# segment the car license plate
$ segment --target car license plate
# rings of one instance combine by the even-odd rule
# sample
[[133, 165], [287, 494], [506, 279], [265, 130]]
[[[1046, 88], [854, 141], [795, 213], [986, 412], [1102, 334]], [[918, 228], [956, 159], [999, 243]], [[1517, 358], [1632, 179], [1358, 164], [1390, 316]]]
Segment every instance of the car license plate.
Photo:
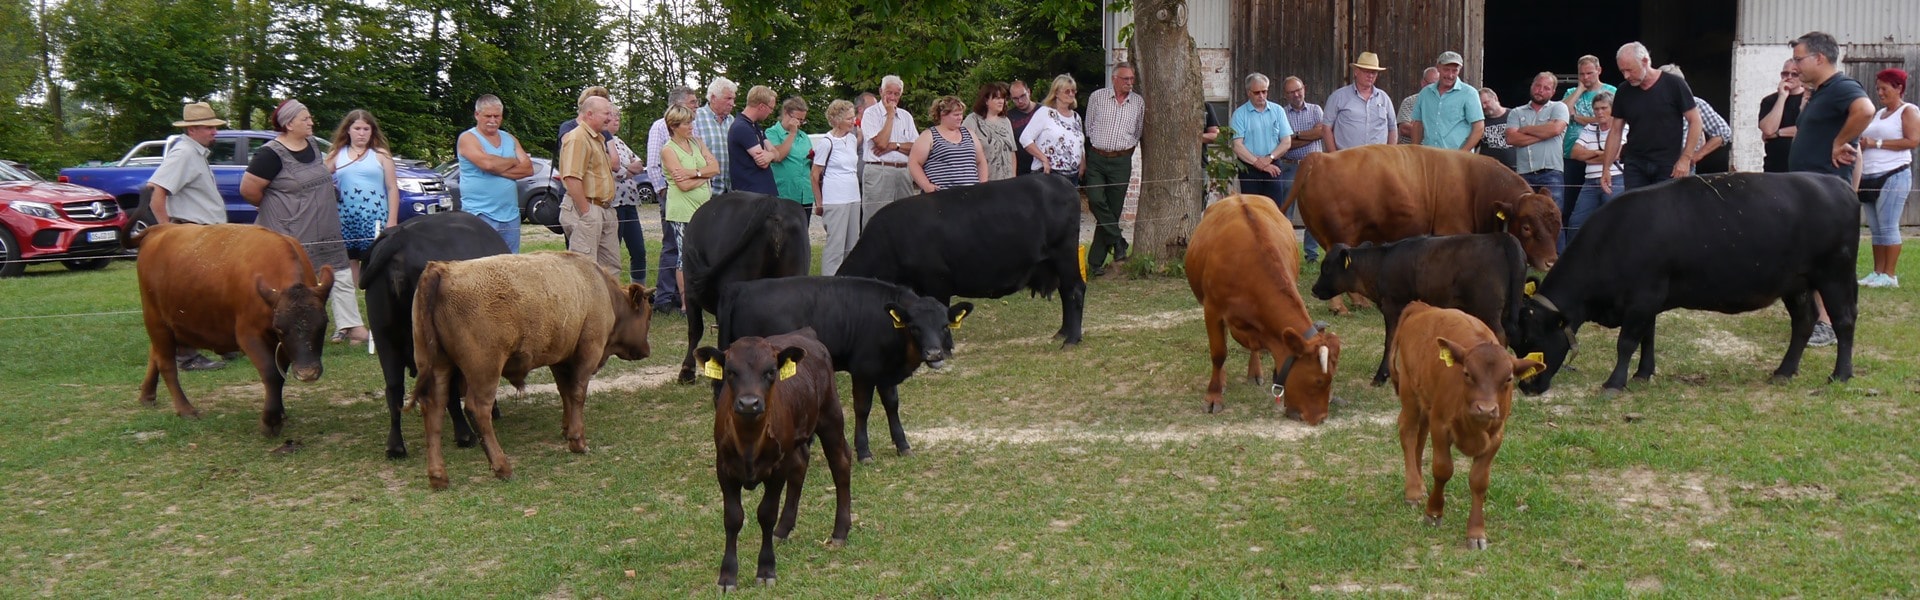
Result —
[[116, 240], [119, 232], [111, 230], [88, 232], [85, 239], [89, 242], [104, 242]]

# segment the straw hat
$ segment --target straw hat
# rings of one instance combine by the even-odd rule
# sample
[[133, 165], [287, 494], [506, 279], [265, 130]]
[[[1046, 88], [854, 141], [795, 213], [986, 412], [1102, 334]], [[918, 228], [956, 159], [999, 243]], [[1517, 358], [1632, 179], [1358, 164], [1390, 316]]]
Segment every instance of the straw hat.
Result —
[[182, 120], [172, 123], [176, 127], [205, 126], [224, 126], [227, 122], [218, 118], [208, 103], [202, 102], [196, 102], [183, 106]]
[[1372, 52], [1362, 52], [1351, 66], [1358, 68], [1377, 72], [1387, 70], [1379, 65], [1378, 57]]

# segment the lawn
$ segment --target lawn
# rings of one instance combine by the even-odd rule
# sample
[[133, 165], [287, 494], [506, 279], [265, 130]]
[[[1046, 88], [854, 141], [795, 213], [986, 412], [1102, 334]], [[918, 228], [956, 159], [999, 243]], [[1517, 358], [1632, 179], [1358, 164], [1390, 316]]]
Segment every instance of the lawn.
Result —
[[[877, 461], [854, 468], [854, 526], [846, 548], [824, 546], [832, 523], [831, 480], [816, 460], [793, 539], [778, 546], [779, 585], [741, 588], [750, 597], [1122, 597], [1441, 596], [1912, 597], [1920, 594], [1920, 500], [1915, 427], [1920, 291], [1863, 289], [1854, 381], [1828, 385], [1834, 349], [1812, 349], [1794, 383], [1766, 385], [1787, 337], [1784, 309], [1733, 316], [1679, 310], [1660, 318], [1660, 374], [1617, 398], [1596, 393], [1612, 361], [1612, 332], [1588, 326], [1575, 372], [1561, 373], [1549, 395], [1518, 398], [1487, 503], [1490, 550], [1465, 549], [1465, 465], [1449, 487], [1446, 523], [1432, 529], [1402, 500], [1395, 395], [1367, 384], [1382, 344], [1378, 312], [1336, 318], [1309, 302], [1345, 341], [1332, 418], [1317, 429], [1284, 419], [1261, 390], [1231, 378], [1225, 414], [1205, 415], [1201, 398], [1209, 368], [1199, 310], [1183, 280], [1104, 278], [1090, 284], [1085, 344], [1064, 350], [1048, 339], [1059, 322], [1058, 302], [1024, 296], [976, 302], [947, 370], [920, 373], [900, 388], [913, 457], [895, 457], [876, 431]], [[39, 266], [0, 286], [0, 528], [0, 597], [671, 597], [712, 595], [723, 543], [720, 494], [713, 478], [709, 388], [672, 384], [684, 346], [684, 318], [656, 320], [653, 358], [610, 362], [595, 380], [587, 407], [588, 454], [567, 453], [550, 376], [538, 371], [526, 394], [504, 396], [500, 436], [518, 478], [493, 480], [479, 450], [449, 447], [450, 490], [428, 491], [417, 415], [405, 421], [410, 458], [384, 458], [386, 416], [377, 361], [361, 346], [331, 345], [321, 381], [287, 385], [288, 426], [282, 438], [260, 437], [258, 379], [247, 366], [183, 375], [184, 388], [206, 417], [190, 421], [135, 402], [147, 355], [131, 261], [86, 274]], [[742, 537], [743, 574], [749, 582], [758, 531], [750, 518]], [[1236, 347], [1227, 364], [1237, 373], [1246, 355]]]

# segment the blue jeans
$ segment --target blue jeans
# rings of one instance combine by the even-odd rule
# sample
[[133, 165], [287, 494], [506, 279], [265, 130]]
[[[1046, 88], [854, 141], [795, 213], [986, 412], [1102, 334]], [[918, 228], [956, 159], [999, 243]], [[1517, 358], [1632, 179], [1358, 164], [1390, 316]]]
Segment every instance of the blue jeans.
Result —
[[[1572, 208], [1564, 195], [1563, 178], [1563, 172], [1558, 170], [1544, 170], [1521, 175], [1522, 179], [1528, 183], [1536, 192], [1539, 188], [1546, 188], [1560, 210], [1564, 229], [1565, 223], [1571, 220], [1570, 215]], [[1563, 234], [1559, 246], [1559, 250], [1564, 250], [1567, 237]]]
[[485, 216], [476, 215], [494, 229], [502, 238], [511, 253], [516, 254], [520, 252], [520, 223], [516, 221], [497, 221]]
[[639, 219], [637, 204], [614, 207], [618, 223], [616, 227], [616, 235], [622, 244], [626, 245], [629, 261], [629, 282], [645, 283], [647, 270], [644, 231]]
[[[1284, 205], [1293, 185], [1295, 177], [1299, 167], [1298, 163], [1290, 162], [1277, 162], [1276, 164], [1281, 170], [1280, 176], [1276, 179], [1277, 195], [1273, 197], [1277, 204]], [[1309, 231], [1304, 228], [1304, 224], [1296, 221], [1296, 224], [1302, 225], [1303, 236], [1301, 240], [1301, 246], [1307, 261], [1317, 261], [1319, 254], [1317, 244]], [[1295, 205], [1296, 216], [1299, 207]]]
[[1285, 190], [1281, 185], [1280, 180], [1261, 171], [1254, 169], [1249, 165], [1241, 163], [1238, 180], [1241, 194], [1263, 195], [1273, 199], [1277, 207], [1285, 198]]
[[1615, 193], [1627, 191], [1670, 180], [1673, 164], [1662, 165], [1655, 162], [1642, 159], [1622, 159], [1620, 164], [1626, 188], [1616, 188]]
[[1883, 184], [1880, 195], [1874, 203], [1868, 205], [1869, 227], [1871, 234], [1871, 244], [1875, 246], [1898, 246], [1902, 244], [1900, 222], [1912, 184], [1913, 172], [1911, 168], [1889, 177]]
[[662, 239], [662, 247], [658, 265], [654, 303], [657, 308], [664, 307], [678, 309], [680, 302], [680, 291], [676, 278], [680, 263], [679, 241], [684, 224], [664, 221], [665, 198], [663, 194], [661, 203], [663, 216]]
[[1573, 205], [1572, 213], [1562, 231], [1560, 247], [1563, 251], [1569, 245], [1585, 222], [1598, 210], [1624, 189], [1624, 177], [1616, 174], [1612, 180], [1613, 194], [1605, 193], [1600, 189], [1600, 178], [1586, 179], [1576, 201]]

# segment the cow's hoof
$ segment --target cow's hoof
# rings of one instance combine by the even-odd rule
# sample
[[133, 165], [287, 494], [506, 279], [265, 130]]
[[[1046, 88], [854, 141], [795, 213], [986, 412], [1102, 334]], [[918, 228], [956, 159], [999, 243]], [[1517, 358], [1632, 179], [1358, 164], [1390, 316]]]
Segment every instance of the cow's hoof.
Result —
[[695, 377], [693, 371], [689, 368], [684, 368], [678, 375], [676, 381], [681, 384], [691, 384], [695, 382]]
[[1206, 404], [1206, 412], [1209, 414], [1216, 414], [1224, 411], [1224, 403], [1211, 402]]
[[202, 415], [198, 409], [189, 409], [185, 411], [176, 411], [177, 416], [181, 418], [192, 419], [199, 419]]
[[913, 455], [913, 451], [909, 448], [898, 448], [896, 451], [897, 456], [904, 457], [909, 457]]
[[1837, 373], [1829, 376], [1828, 383], [1845, 383], [1851, 380], [1851, 373]]
[[456, 434], [456, 446], [463, 448], [473, 448], [478, 442], [477, 437], [461, 437]]
[[437, 476], [429, 475], [429, 485], [432, 490], [446, 490], [449, 486], [449, 481], [447, 477], [443, 475]]
[[1441, 525], [1443, 520], [1441, 516], [1429, 515], [1425, 515], [1424, 521], [1427, 526], [1433, 527], [1437, 527]]
[[1601, 396], [1606, 399], [1610, 399], [1617, 398], [1627, 390], [1623, 387], [1616, 388], [1614, 387], [1603, 387], [1601, 391]]
[[1631, 378], [1631, 382], [1645, 384], [1651, 382], [1653, 375], [1635, 375]]
[[721, 584], [717, 587], [719, 587], [720, 591], [724, 593], [733, 592], [737, 591], [737, 585], [731, 584]]
[[137, 399], [137, 402], [141, 405], [150, 408], [157, 407], [157, 399], [154, 397], [142, 397]]
[[826, 545], [831, 548], [842, 548], [847, 546], [848, 542], [846, 538], [832, 538], [827, 541]]
[[1412, 497], [1408, 497], [1404, 499], [1407, 506], [1417, 508], [1422, 506], [1425, 502], [1424, 496], [1418, 498]]
[[1371, 380], [1371, 386], [1376, 387], [1380, 387], [1386, 384], [1388, 380], [1387, 376], [1377, 375]]
[[568, 440], [568, 448], [571, 453], [579, 454], [583, 454], [587, 452], [588, 448], [584, 439], [577, 440]]
[[407, 450], [403, 447], [391, 447], [386, 450], [387, 458], [396, 460], [407, 458], [408, 454]]
[[756, 577], [756, 585], [763, 587], [774, 587], [777, 578], [772, 577]]
[[857, 458], [859, 463], [864, 464], [873, 464], [875, 460], [874, 456], [870, 454], [863, 454]]
[[1466, 541], [1466, 548], [1472, 550], [1486, 550], [1488, 547], [1488, 541], [1484, 538], [1468, 538]]
[[[284, 429], [284, 425], [280, 424], [275, 424], [271, 425], [263, 425], [261, 429], [263, 437], [279, 437]], [[197, 413], [189, 418], [198, 418]]]
[[1773, 374], [1768, 378], [1768, 383], [1774, 385], [1785, 385], [1791, 383], [1794, 377], [1793, 375]]
[[496, 478], [502, 481], [511, 481], [515, 475], [509, 466], [508, 468], [496, 469], [494, 471]]

